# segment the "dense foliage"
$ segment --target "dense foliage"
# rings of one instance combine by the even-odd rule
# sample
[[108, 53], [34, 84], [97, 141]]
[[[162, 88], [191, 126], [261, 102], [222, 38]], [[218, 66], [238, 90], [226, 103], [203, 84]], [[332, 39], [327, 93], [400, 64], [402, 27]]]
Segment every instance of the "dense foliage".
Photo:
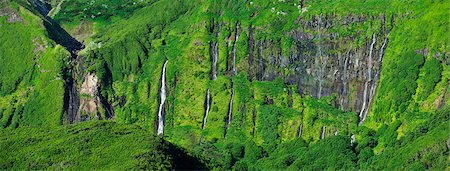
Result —
[[13, 130], [9, 129], [1, 130], [0, 137], [0, 146], [3, 151], [0, 155], [0, 165], [1, 169], [28, 170], [40, 170], [44, 169], [61, 170], [73, 170], [71, 169], [84, 170], [93, 168], [129, 170], [130, 169], [164, 170], [185, 168], [183, 169], [202, 169], [204, 166], [196, 159], [190, 156], [180, 148], [165, 141], [146, 130], [139, 127], [109, 122], [91, 122], [53, 129], [44, 129], [25, 127]]
[[[59, 169], [74, 170], [105, 169], [120, 170], [137, 169], [160, 170], [183, 169], [246, 170], [416, 170], [430, 169], [443, 170], [449, 167], [450, 66], [449, 0], [409, 1], [377, 0], [306, 0], [303, 6], [296, 0], [271, 1], [263, 0], [246, 1], [238, 0], [59, 0], [45, 1], [51, 10], [45, 17], [32, 6], [37, 1], [15, 0], [0, 0], [0, 150], [0, 169], [24, 170]], [[75, 86], [82, 87], [87, 74], [98, 76], [98, 84], [94, 88], [102, 106], [108, 107], [112, 121], [94, 121], [66, 125], [69, 77], [76, 80]], [[373, 69], [373, 75], [380, 74], [371, 81], [376, 89], [363, 95], [373, 94], [367, 105], [367, 119], [362, 121], [360, 114], [366, 69], [370, 64], [365, 60], [350, 64], [356, 68], [354, 73], [347, 73], [346, 54], [355, 53], [351, 58], [372, 56], [372, 48], [376, 49], [371, 63], [380, 60], [381, 69]], [[162, 84], [165, 84], [167, 98], [163, 107], [165, 119], [164, 136], [155, 136]], [[211, 77], [215, 46], [217, 50], [217, 80]], [[166, 82], [161, 82], [163, 66], [167, 59]], [[335, 74], [314, 73], [315, 68], [321, 68]], [[357, 77], [349, 81], [335, 75]], [[344, 81], [348, 89], [342, 90], [340, 86]], [[91, 100], [96, 98], [84, 94], [83, 98]], [[315, 65], [310, 65], [308, 57], [312, 57]], [[348, 103], [344, 105], [343, 91]]]

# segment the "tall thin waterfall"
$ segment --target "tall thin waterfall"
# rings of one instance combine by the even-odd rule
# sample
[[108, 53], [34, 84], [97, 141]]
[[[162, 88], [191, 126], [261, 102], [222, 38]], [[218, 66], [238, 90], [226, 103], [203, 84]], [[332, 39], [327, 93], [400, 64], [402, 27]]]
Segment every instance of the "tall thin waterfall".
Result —
[[[347, 94], [347, 83], [348, 79], [347, 72], [348, 66], [347, 68], [348, 64], [348, 61], [350, 57], [349, 58], [349, 53], [347, 53], [347, 55], [345, 57], [343, 69], [343, 74], [342, 79], [341, 77], [343, 83], [343, 87], [342, 96], [340, 104], [340, 109], [343, 111], [345, 111], [345, 97]], [[350, 53], [350, 50], [349, 51]]]
[[322, 87], [324, 80], [325, 73], [325, 69], [327, 62], [327, 61], [323, 55], [322, 54], [321, 41], [322, 37], [321, 33], [322, 15], [320, 15], [318, 21], [318, 26], [317, 31], [318, 36], [317, 55], [316, 62], [319, 63], [320, 63], [320, 67], [317, 71], [318, 89], [317, 94], [317, 98], [320, 98], [322, 94]]
[[302, 134], [302, 132], [303, 124], [300, 124], [297, 135], [297, 138], [300, 138]]
[[236, 23], [235, 39], [233, 46], [233, 73], [235, 76], [237, 71], [236, 68], [236, 56], [237, 46], [237, 42], [239, 38], [239, 22]]
[[211, 75], [211, 80], [216, 80], [217, 78], [217, 69], [218, 53], [218, 43], [216, 42], [211, 42], [210, 49], [211, 47], [210, 53], [212, 54], [210, 54], [212, 62]]
[[202, 129], [204, 130], [206, 127], [207, 118], [210, 110], [211, 101], [210, 90], [209, 88], [207, 91], [206, 100], [205, 98], [205, 103], [206, 107], [204, 116], [203, 120]]
[[229, 104], [228, 117], [227, 127], [228, 129], [231, 123], [232, 118], [233, 102], [235, 92], [234, 91], [234, 83], [232, 83], [232, 89], [231, 96]]
[[375, 73], [374, 79], [372, 80], [372, 84], [369, 93], [369, 101], [367, 109], [364, 114], [361, 122], [365, 120], [367, 116], [370, 109], [372, 100], [375, 94], [375, 90], [376, 90], [379, 78], [380, 72], [381, 72], [382, 60], [384, 54], [384, 50], [388, 40], [387, 36], [384, 41], [380, 50], [380, 52], [378, 60], [378, 69]]
[[234, 82], [232, 82], [231, 87], [231, 96], [229, 104], [228, 114], [227, 118], [227, 122], [225, 126], [225, 130], [224, 132], [226, 136], [227, 131], [231, 124], [232, 118], [233, 102], [235, 92], [234, 89]]
[[326, 128], [324, 125], [322, 128], [321, 135], [321, 139], [324, 139], [325, 137]]
[[164, 105], [166, 98], [166, 87], [165, 83], [166, 81], [166, 65], [167, 67], [168, 60], [166, 60], [164, 64], [161, 78], [161, 82], [160, 97], [160, 102], [158, 114], [158, 125], [157, 134], [160, 135], [164, 133]]
[[359, 115], [360, 119], [360, 124], [365, 120], [367, 112], [366, 111], [366, 104], [369, 100], [371, 98], [367, 99], [368, 89], [368, 84], [372, 82], [372, 57], [374, 46], [374, 45], [376, 42], [376, 36], [374, 33], [373, 38], [370, 48], [368, 60], [368, 72], [365, 84], [364, 92], [363, 97], [363, 103], [362, 108]]

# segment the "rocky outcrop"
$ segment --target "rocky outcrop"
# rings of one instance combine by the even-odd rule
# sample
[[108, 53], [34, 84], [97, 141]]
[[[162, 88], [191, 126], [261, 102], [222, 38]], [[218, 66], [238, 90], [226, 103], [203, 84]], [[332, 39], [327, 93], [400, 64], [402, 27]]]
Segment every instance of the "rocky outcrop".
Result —
[[[100, 99], [98, 96], [98, 78], [95, 74], [91, 73], [90, 73], [85, 76], [85, 77], [80, 89], [80, 105], [79, 109], [80, 109], [79, 113], [76, 118], [77, 121], [81, 121], [90, 120], [92, 116], [93, 118], [94, 119], [100, 119], [101, 117], [100, 112], [99, 114], [100, 103]], [[88, 114], [97, 114], [95, 115], [90, 115]]]
[[84, 76], [83, 81], [79, 89], [75, 81], [71, 85], [68, 91], [69, 95], [69, 100], [67, 101], [68, 107], [67, 112], [68, 118], [70, 123], [73, 123], [87, 121], [95, 119], [109, 119], [113, 117], [113, 111], [106, 101], [105, 102], [101, 95], [99, 91], [100, 85], [98, 77], [95, 73], [89, 73]]

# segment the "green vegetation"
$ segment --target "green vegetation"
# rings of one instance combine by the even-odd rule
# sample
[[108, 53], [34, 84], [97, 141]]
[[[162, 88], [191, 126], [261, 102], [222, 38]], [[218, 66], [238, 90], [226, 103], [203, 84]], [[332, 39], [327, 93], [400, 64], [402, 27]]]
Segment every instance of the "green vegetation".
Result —
[[[42, 16], [24, 0], [0, 1], [0, 150], [0, 169], [27, 170], [55, 169], [74, 170], [105, 169], [110, 170], [142, 169], [157, 170], [184, 169], [243, 170], [419, 170], [427, 169], [444, 170], [449, 166], [448, 154], [450, 99], [449, 22], [450, 0], [410, 1], [376, 0], [307, 0], [304, 7], [300, 9], [298, 0], [256, 0], [252, 1], [232, 0], [144, 0], [136, 1], [114, 0], [53, 0], [49, 2], [54, 8], [48, 17]], [[74, 77], [80, 87], [85, 73], [92, 73], [99, 77], [98, 93], [114, 114], [110, 121], [94, 121], [65, 125], [64, 118], [68, 116], [65, 107], [68, 78]], [[374, 35], [378, 35], [372, 63], [383, 57], [381, 73], [370, 101], [367, 119], [359, 126], [362, 94], [370, 45]], [[166, 76], [165, 131], [162, 137], [154, 136], [159, 106], [162, 66], [167, 59]], [[211, 42], [218, 43], [217, 80], [211, 80]], [[357, 78], [348, 81], [346, 109], [342, 110], [341, 98], [343, 79], [334, 75], [353, 76]], [[355, 73], [342, 72], [343, 59], [350, 54], [351, 59], [362, 55], [364, 60], [349, 64]], [[202, 128], [206, 106], [206, 93], [209, 89], [211, 104], [205, 128]], [[314, 67], [322, 67], [334, 74], [322, 75]], [[78, 49], [79, 45], [72, 36], [86, 46], [79, 52], [70, 50]], [[236, 74], [232, 73], [233, 56], [236, 56]], [[73, 76], [72, 68], [80, 69], [81, 74]], [[89, 94], [79, 94], [86, 99], [93, 99]], [[320, 22], [326, 23], [318, 29], [314, 25]], [[381, 48], [385, 37], [387, 41], [386, 49]], [[324, 78], [320, 88], [316, 81]], [[372, 74], [376, 75], [379, 70], [374, 68]]]
[[96, 168], [119, 170], [133, 169], [160, 170], [178, 169], [182, 168], [187, 169], [201, 169], [204, 167], [199, 161], [185, 153], [183, 150], [155, 136], [149, 131], [136, 126], [104, 122], [97, 122], [83, 123], [71, 126], [60, 127], [55, 129], [45, 129], [25, 127], [13, 130], [9, 129], [1, 130], [0, 135], [0, 146], [3, 151], [0, 155], [0, 169], [29, 170], [40, 170], [44, 169], [59, 170], [85, 170]]
[[[47, 127], [56, 126], [61, 124], [63, 104], [64, 88], [62, 69], [65, 67], [67, 60], [70, 55], [65, 49], [48, 38], [48, 34], [41, 19], [25, 8], [13, 2], [6, 1], [7, 6], [1, 8], [5, 13], [0, 19], [0, 63], [3, 65], [0, 68], [0, 110], [3, 114], [1, 118], [1, 127], [17, 127], [20, 125], [30, 125]], [[14, 20], [9, 19], [15, 15], [19, 17]]]

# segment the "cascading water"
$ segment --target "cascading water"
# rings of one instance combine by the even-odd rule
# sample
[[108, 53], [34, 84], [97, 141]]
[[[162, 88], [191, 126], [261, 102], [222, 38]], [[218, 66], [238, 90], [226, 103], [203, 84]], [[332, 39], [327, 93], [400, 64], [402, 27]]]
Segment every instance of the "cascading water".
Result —
[[317, 54], [316, 63], [320, 63], [320, 67], [317, 71], [317, 77], [318, 85], [317, 98], [320, 98], [322, 94], [322, 85], [324, 81], [325, 68], [327, 63], [327, 61], [323, 55], [322, 54], [321, 41], [322, 37], [321, 32], [322, 16], [323, 15], [319, 16], [318, 23], [317, 31], [318, 37]]
[[352, 135], [351, 138], [350, 145], [353, 146], [353, 142], [354, 143], [356, 138], [355, 135]]
[[363, 114], [365, 110], [366, 104], [367, 95], [368, 81], [366, 81], [364, 85], [363, 101], [362, 107], [359, 115], [361, 122], [360, 120], [360, 124], [362, 122]]
[[218, 53], [218, 43], [216, 42], [211, 42], [210, 45], [211, 50], [210, 54], [212, 62], [211, 75], [211, 80], [216, 80], [217, 78], [217, 69]]
[[202, 129], [204, 130], [206, 127], [207, 118], [210, 110], [211, 101], [212, 101], [210, 94], [210, 88], [209, 90], [208, 88], [206, 97], [205, 101], [205, 105], [206, 107], [204, 116], [203, 120]]
[[233, 46], [233, 73], [235, 76], [237, 72], [236, 67], [236, 56], [237, 46], [237, 42], [239, 38], [239, 22], [236, 23], [235, 39]]
[[166, 60], [163, 66], [163, 69], [161, 79], [160, 99], [160, 102], [158, 114], [158, 124], [157, 133], [158, 135], [162, 135], [164, 132], [164, 106], [166, 98], [166, 87], [165, 83], [166, 77], [166, 68], [168, 61], [169, 60]]
[[343, 74], [342, 78], [343, 86], [342, 96], [340, 104], [340, 109], [343, 111], [345, 111], [345, 98], [347, 94], [347, 78], [348, 80], [347, 72], [349, 56], [349, 53], [347, 53], [347, 55], [345, 57], [343, 69]]
[[325, 137], [326, 128], [324, 125], [322, 128], [321, 135], [321, 139], [324, 139]]
[[372, 82], [372, 57], [374, 46], [376, 42], [376, 36], [374, 33], [373, 37], [372, 42], [370, 46], [369, 54], [368, 59], [368, 71], [366, 80], [365, 85], [363, 97], [363, 103], [362, 108], [359, 115], [360, 119], [360, 124], [364, 121], [368, 112], [367, 113], [366, 107], [367, 103], [371, 97], [370, 96], [368, 100], [367, 98], [368, 84]]
[[297, 135], [297, 138], [300, 138], [302, 134], [302, 130], [303, 124], [300, 124]]
[[378, 82], [380, 73], [381, 72], [382, 60], [384, 54], [384, 50], [386, 45], [388, 41], [388, 38], [386, 37], [380, 50], [380, 54], [378, 60], [378, 70], [375, 74], [374, 79], [371, 86], [369, 93], [369, 101], [368, 106], [363, 116], [363, 119], [360, 121], [363, 122], [366, 118], [370, 109], [371, 104], [373, 97], [374, 97]]
[[[230, 127], [232, 119], [233, 102], [234, 98], [234, 93], [235, 95], [234, 88], [234, 84], [232, 81], [231, 88], [231, 96], [229, 104], [228, 115], [226, 126], [226, 127], [225, 131], [226, 130]], [[226, 131], [225, 132], [226, 134]]]

